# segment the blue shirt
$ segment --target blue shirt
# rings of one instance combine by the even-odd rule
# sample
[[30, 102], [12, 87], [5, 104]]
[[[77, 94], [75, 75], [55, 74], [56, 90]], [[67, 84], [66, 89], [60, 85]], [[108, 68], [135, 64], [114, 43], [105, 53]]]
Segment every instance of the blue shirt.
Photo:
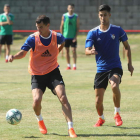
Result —
[[97, 69], [97, 73], [105, 72], [110, 70], [114, 68], [122, 68], [120, 59], [119, 54], [119, 47], [120, 41], [124, 42], [125, 41], [128, 39], [126, 34], [124, 30], [119, 26], [114, 25], [110, 24], [109, 28], [105, 31], [102, 31], [99, 26], [89, 31], [87, 37], [85, 45], [85, 48], [90, 47], [92, 47], [94, 44], [95, 50], [99, 53], [96, 56]]
[[[35, 38], [34, 34], [31, 34], [27, 39], [21, 48], [21, 50], [29, 51], [32, 47], [33, 51], [34, 51], [35, 47]], [[52, 32], [50, 29], [50, 36], [46, 38], [41, 36], [40, 34], [40, 39], [43, 45], [48, 46], [50, 44], [52, 36]], [[65, 39], [62, 34], [58, 33], [57, 34], [57, 44], [62, 44], [65, 40]]]

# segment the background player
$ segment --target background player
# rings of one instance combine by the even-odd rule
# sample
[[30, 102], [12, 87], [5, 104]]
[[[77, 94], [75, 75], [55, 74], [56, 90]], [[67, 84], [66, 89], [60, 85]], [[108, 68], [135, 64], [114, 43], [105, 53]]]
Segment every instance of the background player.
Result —
[[5, 4], [4, 9], [4, 13], [0, 15], [0, 31], [1, 29], [0, 34], [0, 54], [1, 56], [1, 51], [2, 45], [5, 45], [6, 43], [6, 57], [5, 62], [8, 62], [8, 57], [10, 53], [10, 46], [12, 43], [13, 39], [12, 37], [13, 33], [12, 29], [13, 31], [12, 27], [13, 28], [14, 15], [10, 13], [10, 6], [9, 4]]
[[[69, 103], [66, 95], [65, 90], [64, 82], [58, 67], [59, 66], [57, 62], [57, 57], [59, 53], [62, 49], [64, 45], [64, 37], [59, 33], [54, 32], [49, 29], [50, 23], [50, 19], [44, 15], [42, 15], [38, 17], [37, 16], [36, 25], [38, 32], [35, 33], [29, 36], [22, 47], [21, 46], [21, 51], [14, 55], [10, 55], [9, 57], [9, 61], [11, 62], [15, 59], [20, 59], [24, 57], [30, 49], [30, 52], [29, 72], [32, 76], [31, 77], [32, 92], [33, 98], [33, 108], [37, 118], [40, 132], [43, 134], [47, 134], [47, 130], [42, 117], [41, 112], [41, 103], [43, 95], [47, 87], [51, 90], [53, 94], [57, 96], [62, 105], [62, 110], [68, 124], [68, 132], [71, 138], [72, 137], [77, 137], [77, 136], [74, 131], [73, 126], [72, 116], [71, 107]], [[58, 44], [62, 44], [59, 46], [58, 48]]]
[[68, 12], [64, 14], [63, 14], [61, 22], [60, 29], [61, 35], [62, 33], [65, 38], [65, 44], [66, 54], [67, 68], [66, 68], [67, 70], [71, 69], [70, 60], [70, 54], [69, 49], [70, 45], [72, 47], [73, 59], [73, 70], [76, 70], [76, 65], [77, 55], [76, 51], [77, 43], [77, 37], [79, 30], [79, 20], [78, 15], [74, 13], [74, 4], [69, 4], [67, 8]]
[[[110, 20], [111, 15], [110, 13], [111, 9], [109, 6], [104, 4], [99, 6], [99, 11], [98, 15], [100, 20], [100, 25], [97, 27], [90, 30], [87, 36], [85, 47], [86, 47], [85, 52], [88, 55], [96, 55], [97, 71], [97, 73], [95, 77], [94, 86], [96, 98], [96, 106], [97, 112], [99, 116], [99, 120], [97, 122], [94, 126], [97, 127], [102, 125], [105, 121], [103, 113], [103, 100], [104, 94], [108, 84], [108, 80], [111, 85], [112, 90], [113, 94], [113, 98], [115, 109], [115, 117], [114, 117], [116, 125], [119, 126], [123, 124], [120, 114], [120, 101], [121, 95], [119, 87], [123, 73], [119, 55], [119, 43], [121, 40], [125, 48], [126, 54], [128, 61], [128, 70], [130, 71], [131, 75], [132, 76], [134, 68], [133, 69], [131, 58], [131, 52], [130, 47], [127, 40], [128, 40], [127, 36], [123, 29], [119, 26], [113, 25], [109, 23], [109, 18]], [[91, 47], [94, 45], [94, 48]]]

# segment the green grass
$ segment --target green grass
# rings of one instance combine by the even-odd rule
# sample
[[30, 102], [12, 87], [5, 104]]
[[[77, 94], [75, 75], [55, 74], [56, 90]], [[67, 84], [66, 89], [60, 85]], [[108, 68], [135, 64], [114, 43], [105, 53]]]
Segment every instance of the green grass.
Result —
[[[129, 34], [129, 43], [131, 47], [132, 51], [132, 56], [134, 68], [135, 68], [134, 75], [131, 77], [127, 69], [127, 62], [126, 58], [122, 60], [122, 45], [120, 45], [120, 54], [124, 71], [124, 73], [120, 87], [122, 93], [121, 104], [121, 114], [124, 124], [120, 127], [116, 127], [114, 121], [113, 117], [114, 109], [112, 98], [112, 93], [109, 85], [106, 91], [104, 99], [104, 113], [106, 121], [104, 125], [98, 128], [94, 128], [93, 126], [97, 120], [98, 116], [96, 112], [95, 105], [95, 99], [93, 87], [94, 78], [96, 71], [96, 64], [94, 56], [85, 56], [84, 51], [84, 47], [86, 36], [82, 35], [78, 36], [78, 58], [77, 65], [78, 69], [75, 71], [66, 71], [66, 60], [59, 55], [58, 61], [60, 65], [60, 69], [64, 79], [66, 87], [66, 93], [72, 108], [73, 117], [75, 130], [78, 136], [77, 140], [94, 140], [92, 139], [101, 140], [133, 140], [140, 139], [140, 102], [139, 90], [140, 80], [140, 59], [139, 55], [140, 49], [139, 45], [140, 43], [140, 34]], [[43, 135], [39, 132], [37, 122], [32, 107], [32, 98], [30, 82], [30, 76], [27, 71], [28, 65], [28, 61], [29, 53], [25, 58], [20, 60], [16, 60], [11, 63], [5, 63], [3, 56], [0, 60], [0, 140], [47, 140], [66, 140], [70, 139], [67, 135], [67, 125], [61, 110], [61, 106], [56, 96], [55, 96], [47, 89], [43, 97], [42, 106], [42, 114], [46, 125], [48, 130], [48, 135]], [[23, 116], [22, 120], [19, 125], [13, 126], [6, 122], [5, 117], [7, 111], [12, 108], [16, 108], [20, 110]], [[13, 54], [18, 51], [24, 42], [26, 38], [20, 39], [23, 37], [16, 36], [13, 46], [11, 48]]]

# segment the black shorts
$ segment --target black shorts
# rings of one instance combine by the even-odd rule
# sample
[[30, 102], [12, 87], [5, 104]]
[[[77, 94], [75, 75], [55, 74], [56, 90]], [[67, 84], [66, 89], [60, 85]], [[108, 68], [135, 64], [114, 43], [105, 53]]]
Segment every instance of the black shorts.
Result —
[[3, 44], [11, 45], [13, 41], [13, 36], [11, 35], [0, 35], [0, 44], [5, 45]]
[[41, 89], [44, 94], [45, 91], [47, 86], [50, 90], [51, 90], [54, 95], [55, 93], [53, 91], [57, 85], [64, 85], [64, 82], [60, 72], [58, 68], [55, 69], [49, 73], [44, 75], [32, 75], [31, 78], [31, 82], [32, 90], [36, 88]]
[[118, 75], [120, 78], [120, 84], [121, 82], [121, 78], [123, 74], [123, 70], [120, 68], [113, 68], [113, 69], [106, 72], [98, 73], [95, 75], [94, 85], [94, 89], [97, 89], [102, 88], [106, 89], [108, 85], [108, 80], [114, 75]]
[[74, 39], [66, 39], [65, 42], [65, 47], [71, 47], [69, 46], [74, 47], [76, 48], [77, 46], [77, 41], [75, 42], [71, 41]]

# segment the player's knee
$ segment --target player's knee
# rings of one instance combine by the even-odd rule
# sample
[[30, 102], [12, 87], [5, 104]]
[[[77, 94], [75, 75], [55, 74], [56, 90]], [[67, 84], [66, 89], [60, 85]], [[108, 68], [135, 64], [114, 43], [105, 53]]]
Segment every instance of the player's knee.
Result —
[[112, 90], [114, 90], [118, 88], [118, 84], [116, 82], [112, 82], [111, 85]]
[[67, 99], [65, 95], [63, 95], [59, 98], [60, 100], [60, 101], [63, 105], [68, 103]]
[[41, 99], [39, 98], [35, 98], [33, 101], [33, 106], [39, 106], [41, 103]]
[[74, 48], [72, 51], [73, 54], [76, 54], [76, 50]]
[[97, 99], [95, 103], [97, 107], [98, 106], [101, 106], [102, 105], [102, 101], [99, 99]]

